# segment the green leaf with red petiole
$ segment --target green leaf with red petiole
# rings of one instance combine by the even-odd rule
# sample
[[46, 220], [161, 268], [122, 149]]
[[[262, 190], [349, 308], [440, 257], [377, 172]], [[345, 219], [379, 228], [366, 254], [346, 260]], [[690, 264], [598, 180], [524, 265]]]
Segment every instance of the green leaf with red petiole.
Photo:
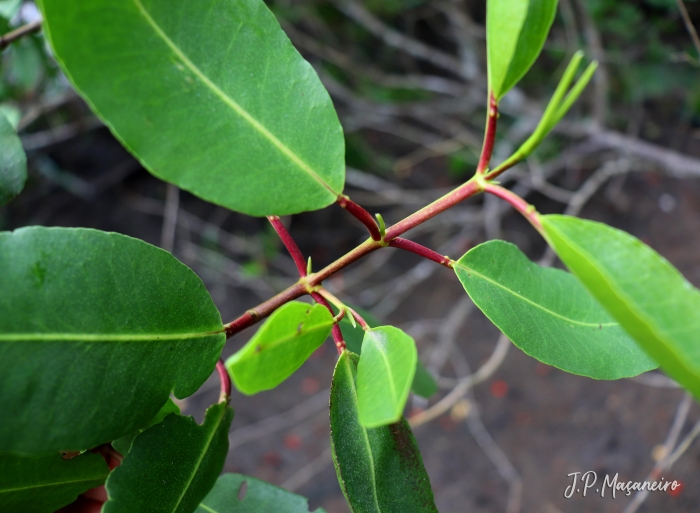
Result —
[[528, 259], [515, 245], [502, 241], [495, 240], [479, 245], [468, 252], [453, 266], [458, 278], [474, 302], [484, 313], [517, 347], [538, 360], [568, 372], [598, 379], [614, 379], [633, 376], [657, 367], [656, 363], [646, 354], [573, 275], [558, 269], [540, 267]]
[[236, 387], [245, 394], [250, 395], [276, 387], [294, 373], [328, 337], [334, 324], [334, 319], [326, 307], [318, 304], [312, 305], [293, 300], [277, 309], [264, 323], [246, 345], [229, 358], [226, 362], [226, 367]]

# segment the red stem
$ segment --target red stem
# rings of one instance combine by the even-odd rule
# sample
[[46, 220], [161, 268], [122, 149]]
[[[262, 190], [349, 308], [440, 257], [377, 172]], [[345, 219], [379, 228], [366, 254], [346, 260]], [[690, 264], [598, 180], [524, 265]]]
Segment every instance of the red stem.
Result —
[[367, 330], [371, 329], [367, 322], [353, 309], [348, 307], [346, 307], [357, 322], [364, 329], [362, 330]]
[[375, 220], [367, 210], [355, 203], [348, 197], [344, 195], [339, 195], [337, 202], [341, 207], [345, 209], [366, 226], [369, 232], [371, 237], [374, 241], [380, 241], [382, 237], [380, 233], [379, 228]]
[[[338, 353], [342, 354], [346, 347], [346, 344], [343, 338], [342, 333], [338, 324], [336, 322], [332, 329], [332, 333]], [[311, 292], [312, 298], [318, 303], [324, 306], [328, 309], [333, 317], [334, 313], [331, 306], [326, 299], [317, 292]]]
[[231, 382], [230, 377], [225, 367], [225, 365], [222, 359], [219, 359], [216, 364], [216, 368], [218, 372], [221, 384], [221, 389], [219, 402], [226, 402], [226, 404], [229, 404], [231, 395]]
[[307, 274], [306, 263], [302, 254], [298, 246], [285, 227], [278, 216], [268, 216], [267, 218], [279, 236], [292, 258], [296, 266], [301, 277], [305, 277]]
[[538, 231], [542, 232], [542, 226], [538, 214], [532, 205], [528, 204], [524, 199], [512, 192], [504, 188], [494, 184], [486, 184], [484, 191], [507, 201], [510, 204], [528, 220]]
[[451, 268], [453, 267], [453, 261], [448, 256], [444, 256], [420, 244], [403, 238], [398, 237], [390, 241], [389, 246], [405, 250], [426, 258], [446, 267]]
[[[342, 257], [319, 271], [308, 276], [254, 308], [248, 311], [233, 321], [225, 325], [226, 336], [230, 337], [271, 314], [276, 309], [287, 302], [307, 294], [311, 288], [321, 284], [324, 280], [366, 255], [386, 245], [387, 244], [369, 239]], [[384, 240], [389, 241], [460, 202], [484, 190], [484, 186], [475, 179], [471, 180], [398, 223], [387, 229]]]
[[480, 159], [476, 171], [478, 175], [482, 174], [487, 170], [493, 151], [495, 141], [498, 113], [498, 102], [493, 94], [490, 90], [489, 97], [489, 103], [485, 133]]

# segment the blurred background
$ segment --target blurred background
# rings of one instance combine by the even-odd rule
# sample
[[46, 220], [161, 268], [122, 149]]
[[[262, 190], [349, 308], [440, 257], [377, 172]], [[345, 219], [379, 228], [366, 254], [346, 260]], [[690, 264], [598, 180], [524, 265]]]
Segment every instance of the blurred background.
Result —
[[[410, 333], [417, 341], [421, 359], [441, 388], [430, 400], [410, 398], [408, 409], [441, 513], [484, 512], [696, 512], [700, 510], [700, 443], [693, 443], [700, 430], [700, 408], [672, 382], [656, 371], [633, 379], [605, 382], [570, 375], [539, 363], [509, 344], [470, 301], [451, 271], [390, 247], [371, 255], [325, 283], [337, 296]], [[543, 213], [566, 213], [605, 222], [634, 234], [670, 260], [696, 286], [700, 286], [700, 42], [692, 26], [700, 27], [699, 0], [562, 0], [544, 52], [522, 82], [502, 102], [494, 164], [506, 158], [533, 130], [570, 57], [579, 48], [601, 64], [594, 80], [564, 121], [531, 158], [502, 176], [502, 183], [524, 196]], [[391, 225], [466, 180], [473, 173], [481, 147], [486, 99], [484, 0], [275, 0], [268, 3], [296, 47], [314, 66], [335, 102], [347, 137], [347, 195], [370, 211], [380, 213]], [[0, 210], [0, 230], [32, 225], [91, 227], [131, 235], [170, 250], [204, 279], [226, 323], [295, 281], [295, 267], [266, 220], [246, 217], [204, 202], [151, 176], [127, 153], [73, 91], [53, 61], [40, 32], [11, 44], [1, 55], [0, 110], [17, 125], [29, 159], [30, 180], [23, 194]], [[309, 497], [311, 505], [335, 513], [349, 512], [336, 480], [329, 449], [328, 390], [337, 354], [330, 341], [280, 388], [248, 398], [235, 392], [231, 447], [225, 470], [262, 478]], [[476, 197], [411, 231], [406, 236], [455, 259], [475, 245], [494, 237], [511, 241], [542, 265], [558, 265], [536, 232], [505, 203], [490, 197]], [[283, 219], [316, 270], [344, 254], [367, 237], [363, 227], [338, 206]], [[563, 497], [572, 472], [592, 471], [627, 481], [664, 478], [684, 483], [674, 493]], [[33, 2], [0, 0], [0, 34], [41, 18]], [[204, 408], [218, 399], [218, 381], [212, 377], [197, 394], [181, 402], [183, 412], [202, 420]], [[231, 354], [253, 334], [253, 328], [229, 340], [223, 356]]]

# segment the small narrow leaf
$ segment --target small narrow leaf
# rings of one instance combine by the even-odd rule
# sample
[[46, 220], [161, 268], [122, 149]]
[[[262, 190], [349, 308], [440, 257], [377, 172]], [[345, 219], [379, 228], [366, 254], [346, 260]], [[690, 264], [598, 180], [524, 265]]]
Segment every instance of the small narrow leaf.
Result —
[[87, 449], [123, 437], [147, 425], [172, 393], [181, 399], [195, 392], [213, 372], [225, 340], [221, 317], [199, 277], [169, 253], [137, 239], [97, 230], [35, 227], [0, 233], [0, 404], [0, 450], [33, 453]]
[[0, 205], [5, 204], [20, 193], [23, 188], [27, 178], [26, 156], [19, 138], [10, 122], [3, 113], [0, 113]]
[[277, 309], [265, 322], [247, 344], [226, 361], [226, 366], [237, 388], [245, 394], [249, 395], [274, 388], [291, 376], [328, 337], [333, 327], [333, 318], [327, 308], [321, 305], [311, 305], [293, 300]]
[[113, 448], [123, 455], [127, 455], [136, 436], [145, 430], [161, 422], [167, 415], [172, 414], [180, 415], [180, 408], [169, 398], [165, 405], [161, 408], [154, 418], [143, 428], [130, 435], [121, 438], [112, 442]]
[[249, 215], [281, 215], [319, 209], [333, 203], [342, 192], [345, 178], [344, 137], [333, 103], [312, 67], [300, 56], [262, 0], [239, 0], [215, 3], [199, 1], [145, 0], [41, 0], [45, 32], [65, 73], [101, 119], [150, 172], [206, 200]]
[[330, 401], [331, 443], [335, 467], [340, 485], [353, 513], [437, 513], [429, 480], [415, 439], [405, 418], [394, 424], [375, 428], [366, 428], [360, 425], [356, 384], [357, 368], [359, 357], [352, 353], [345, 351], [339, 359], [335, 369], [332, 383]]
[[51, 513], [74, 501], [78, 495], [90, 489], [103, 484], [109, 473], [109, 469], [104, 459], [98, 454], [86, 453], [65, 461], [59, 453], [42, 456], [30, 457], [6, 454], [0, 454], [0, 510], [4, 513]]
[[[425, 398], [429, 398], [437, 392], [438, 386], [434, 378], [419, 359], [417, 359], [415, 373], [411, 389], [413, 393]], [[361, 356], [362, 344], [365, 332], [360, 326], [352, 326], [348, 319], [344, 317], [339, 324], [346, 344], [349, 351]], [[369, 326], [375, 327], [381, 324], [370, 312], [362, 311], [360, 313]], [[352, 307], [357, 311], [359, 308]]]
[[[217, 481], [214, 487], [200, 505], [194, 513], [309, 513], [308, 500], [300, 496], [261, 480], [239, 474], [223, 474]], [[312, 513], [327, 513], [322, 508], [318, 508]]]
[[556, 13], [557, 0], [487, 0], [487, 42], [489, 86], [498, 101], [522, 78], [532, 65], [541, 51]]
[[694, 287], [666, 260], [653, 250], [631, 235], [603, 224], [565, 216], [548, 215], [540, 217], [546, 237], [561, 259], [585, 286], [638, 343], [656, 360], [667, 373], [694, 394], [696, 398], [700, 398], [700, 345], [697, 340], [700, 329], [700, 290]]
[[415, 373], [417, 358], [417, 351], [414, 340], [400, 329], [390, 326], [384, 326], [366, 330], [362, 346], [362, 354], [359, 361], [357, 380], [357, 390], [360, 422], [366, 427], [375, 427], [397, 422], [401, 417]]
[[228, 433], [233, 416], [233, 409], [221, 403], [212, 406], [207, 410], [203, 424], [199, 426], [192, 417], [169, 415], [160, 423], [148, 429], [136, 437], [128, 454], [120, 466], [115, 469], [107, 480], [106, 487], [109, 497], [103, 508], [103, 513], [192, 513], [213, 487], [223, 467], [228, 450]]
[[621, 327], [578, 281], [574, 276], [561, 270], [541, 267], [533, 263], [515, 246], [507, 242], [494, 240], [484, 243], [467, 252], [455, 265], [455, 273], [473, 301], [498, 328], [517, 346], [529, 355], [545, 363], [569, 372], [598, 379], [615, 379], [636, 375], [657, 367], [656, 363], [645, 354]]

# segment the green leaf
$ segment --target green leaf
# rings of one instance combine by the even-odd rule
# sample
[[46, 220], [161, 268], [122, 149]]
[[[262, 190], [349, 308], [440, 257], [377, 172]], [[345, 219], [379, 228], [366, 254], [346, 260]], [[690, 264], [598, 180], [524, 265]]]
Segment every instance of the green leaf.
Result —
[[336, 201], [344, 186], [344, 137], [330, 98], [312, 67], [300, 56], [262, 0], [172, 2], [165, 0], [42, 0], [46, 34], [65, 73], [98, 115], [153, 174], [214, 203], [254, 216], [290, 214], [324, 207]]
[[[307, 499], [261, 480], [239, 474], [223, 474], [217, 481], [214, 487], [200, 505], [195, 513], [309, 513]], [[322, 508], [318, 508], [313, 513], [327, 513]]]
[[167, 252], [136, 239], [117, 234], [85, 229], [35, 227], [0, 233], [0, 409], [4, 418], [0, 424], [0, 451], [43, 452], [86, 449], [125, 436], [148, 424], [172, 392], [178, 398], [193, 394], [212, 373], [225, 340], [221, 317], [199, 277]]
[[417, 358], [417, 351], [414, 340], [400, 329], [390, 326], [384, 326], [367, 330], [364, 337], [357, 375], [357, 392], [359, 408], [359, 420], [364, 427], [375, 427], [397, 422], [401, 417], [415, 373]]
[[[438, 386], [434, 378], [418, 358], [417, 360], [415, 373], [411, 387], [411, 389], [415, 394], [428, 399], [438, 391]], [[361, 356], [362, 343], [365, 333], [361, 326], [357, 325], [353, 327], [347, 315], [339, 323], [347, 348], [349, 351]], [[369, 326], [377, 326], [381, 323], [371, 313], [364, 311], [356, 307], [352, 307], [362, 316]]]
[[700, 345], [697, 340], [700, 329], [700, 291], [694, 287], [665, 259], [633, 236], [603, 224], [565, 216], [547, 215], [540, 217], [546, 237], [561, 259], [583, 284], [627, 331], [661, 366], [667, 373], [694, 394], [696, 398], [700, 398]]
[[467, 252], [456, 264], [454, 268], [458, 278], [474, 302], [495, 325], [517, 346], [527, 354], [547, 364], [572, 373], [599, 379], [614, 379], [633, 376], [657, 367], [656, 363], [645, 354], [620, 326], [577, 280], [574, 276], [561, 270], [541, 267], [533, 263], [514, 245], [503, 241], [493, 240], [480, 245]]
[[487, 0], [487, 43], [489, 87], [498, 101], [523, 77], [532, 65], [541, 51], [556, 13], [557, 0]]
[[8, 20], [12, 19], [18, 12], [21, 6], [22, 0], [0, 0], [0, 17], [4, 18]]
[[134, 439], [143, 431], [161, 422], [167, 415], [172, 414], [180, 415], [180, 409], [169, 397], [168, 400], [151, 421], [143, 428], [138, 430], [130, 435], [123, 437], [112, 442], [112, 447], [120, 453], [120, 454], [125, 455], [129, 452]]
[[357, 390], [355, 385], [359, 356], [346, 351], [340, 356], [334, 372], [330, 400], [331, 442], [335, 467], [340, 485], [353, 513], [422, 513], [437, 512], [429, 480], [415, 439], [406, 420], [402, 419], [397, 423], [376, 428], [366, 428], [361, 425], [359, 419]]
[[20, 193], [24, 186], [27, 178], [27, 172], [26, 157], [21, 142], [9, 120], [0, 112], [0, 205], [5, 204]]
[[226, 361], [226, 366], [237, 388], [245, 394], [250, 395], [276, 387], [294, 373], [327, 338], [331, 332], [334, 320], [327, 308], [321, 305], [311, 305], [293, 300], [277, 309], [265, 322], [247, 344]]
[[192, 513], [214, 485], [224, 465], [228, 450], [228, 433], [233, 416], [233, 409], [222, 403], [209, 407], [202, 425], [198, 425], [192, 417], [169, 415], [160, 423], [148, 429], [136, 437], [128, 454], [107, 480], [106, 487], [109, 497], [103, 508], [103, 513]]
[[103, 484], [109, 473], [109, 469], [104, 459], [98, 454], [86, 453], [65, 461], [59, 453], [36, 457], [30, 457], [6, 454], [0, 454], [0, 510], [4, 513], [51, 513], [74, 501], [78, 495], [90, 489]]

